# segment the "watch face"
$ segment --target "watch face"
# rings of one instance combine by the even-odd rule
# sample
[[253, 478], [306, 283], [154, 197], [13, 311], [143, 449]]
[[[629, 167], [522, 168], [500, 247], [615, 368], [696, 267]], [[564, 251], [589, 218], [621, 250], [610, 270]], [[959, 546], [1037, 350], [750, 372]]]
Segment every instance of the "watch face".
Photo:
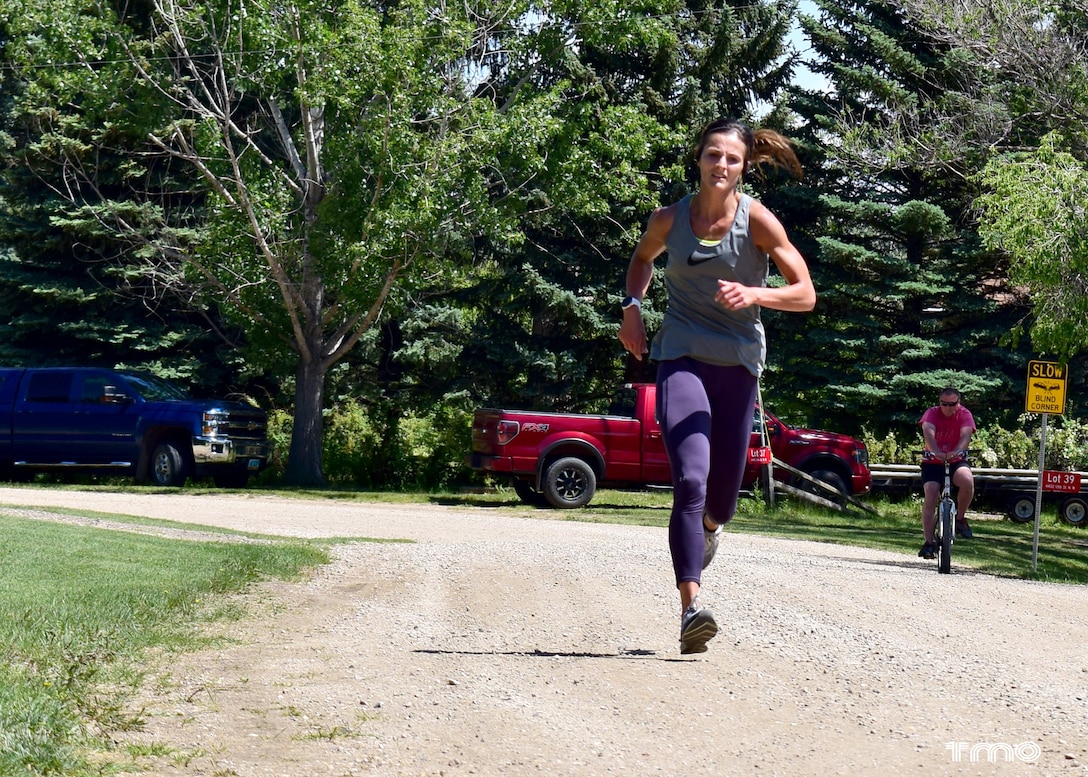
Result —
[[621, 303], [621, 308], [626, 309], [633, 306], [638, 306], [640, 307], [638, 299], [632, 296], [627, 296]]

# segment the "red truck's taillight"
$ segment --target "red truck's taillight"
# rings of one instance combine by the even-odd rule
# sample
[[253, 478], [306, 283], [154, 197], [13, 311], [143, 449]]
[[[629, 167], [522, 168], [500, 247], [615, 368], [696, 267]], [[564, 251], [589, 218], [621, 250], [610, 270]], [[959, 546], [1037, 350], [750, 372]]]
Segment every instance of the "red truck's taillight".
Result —
[[516, 437], [520, 430], [520, 426], [519, 422], [511, 420], [501, 420], [498, 425], [497, 430], [497, 444], [504, 445], [510, 442]]

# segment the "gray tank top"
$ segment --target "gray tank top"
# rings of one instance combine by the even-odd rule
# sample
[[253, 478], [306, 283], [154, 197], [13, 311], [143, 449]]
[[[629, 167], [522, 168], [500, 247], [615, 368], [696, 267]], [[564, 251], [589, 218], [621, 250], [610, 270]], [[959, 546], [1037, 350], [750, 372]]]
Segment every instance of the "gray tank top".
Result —
[[664, 274], [668, 303], [661, 327], [653, 339], [650, 356], [658, 361], [689, 357], [717, 365], [741, 365], [757, 377], [762, 373], [766, 356], [766, 339], [758, 305], [732, 312], [715, 301], [719, 279], [736, 281], [749, 286], [764, 286], [768, 277], [769, 258], [753, 244], [749, 230], [750, 196], [742, 194], [734, 221], [728, 233], [720, 242], [710, 245], [701, 242], [693, 232], [690, 219], [690, 194], [677, 204], [674, 221], [665, 241], [668, 259]]

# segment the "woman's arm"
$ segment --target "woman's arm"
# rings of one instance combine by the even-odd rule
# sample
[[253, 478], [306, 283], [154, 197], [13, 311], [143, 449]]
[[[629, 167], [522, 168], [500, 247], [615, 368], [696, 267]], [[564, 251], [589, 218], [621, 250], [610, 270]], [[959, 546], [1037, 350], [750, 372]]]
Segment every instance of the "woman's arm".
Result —
[[750, 211], [750, 231], [753, 241], [758, 248], [769, 256], [788, 284], [781, 287], [750, 287], [735, 282], [721, 281], [716, 299], [729, 309], [738, 309], [754, 305], [785, 311], [806, 312], [815, 308], [816, 294], [806, 262], [799, 251], [790, 241], [783, 226], [774, 214], [759, 202], [753, 200]]
[[[626, 276], [626, 293], [641, 300], [645, 297], [652, 279], [654, 260], [665, 250], [665, 239], [672, 226], [675, 206], [666, 206], [655, 210], [649, 218], [646, 229], [640, 239], [631, 257]], [[639, 360], [649, 350], [640, 306], [633, 306], [623, 310], [623, 320], [619, 332], [619, 338], [625, 349]]]

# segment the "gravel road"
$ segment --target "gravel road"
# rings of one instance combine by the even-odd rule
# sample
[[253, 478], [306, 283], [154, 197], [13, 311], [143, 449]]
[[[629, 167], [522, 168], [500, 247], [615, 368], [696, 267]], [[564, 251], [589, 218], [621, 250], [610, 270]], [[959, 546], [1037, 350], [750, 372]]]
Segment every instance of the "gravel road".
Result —
[[[946, 577], [918, 557], [829, 545], [729, 534], [704, 579], [703, 597], [723, 628], [704, 655], [679, 656], [679, 611], [663, 529], [593, 524], [505, 514], [502, 509], [300, 501], [263, 495], [116, 494], [0, 488], [0, 506], [67, 506], [290, 536], [407, 539], [413, 542], [352, 542], [335, 547], [336, 560], [304, 582], [264, 584], [254, 597], [254, 618], [229, 627], [232, 645], [163, 661], [145, 683], [146, 729], [127, 741], [160, 747], [163, 757], [148, 761], [151, 774], [221, 777], [391, 775], [882, 775], [1088, 775], [1088, 588], [1002, 579], [955, 569]], [[984, 526], [973, 541], [986, 542]]]

